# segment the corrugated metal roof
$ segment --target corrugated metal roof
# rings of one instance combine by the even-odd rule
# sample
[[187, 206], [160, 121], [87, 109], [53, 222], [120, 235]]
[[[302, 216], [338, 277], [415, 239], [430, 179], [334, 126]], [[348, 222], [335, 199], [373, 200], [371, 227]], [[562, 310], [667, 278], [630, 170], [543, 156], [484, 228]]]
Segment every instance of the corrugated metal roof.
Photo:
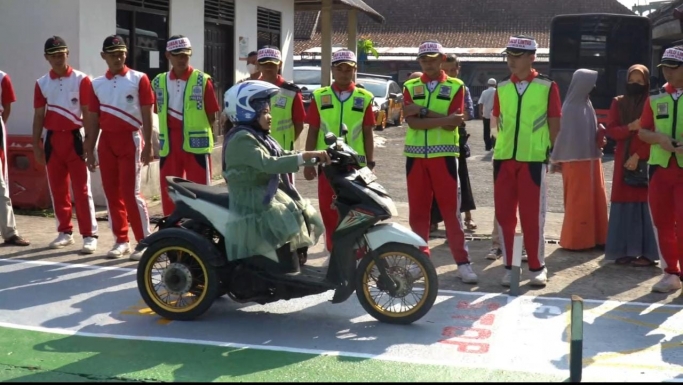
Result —
[[[344, 10], [353, 9], [361, 12], [365, 14], [375, 21], [383, 25], [386, 19], [378, 12], [361, 0], [333, 0], [333, 10]], [[295, 11], [316, 11], [321, 9], [322, 5], [322, 0], [294, 0]]]

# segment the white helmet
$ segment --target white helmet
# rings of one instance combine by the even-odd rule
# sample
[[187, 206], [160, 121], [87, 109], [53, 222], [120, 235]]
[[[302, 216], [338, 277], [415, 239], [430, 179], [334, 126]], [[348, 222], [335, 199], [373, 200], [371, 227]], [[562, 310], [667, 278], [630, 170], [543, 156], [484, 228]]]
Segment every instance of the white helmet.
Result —
[[224, 112], [229, 119], [234, 123], [249, 124], [257, 118], [257, 112], [254, 106], [254, 102], [259, 101], [269, 101], [272, 96], [279, 92], [280, 88], [270, 83], [259, 80], [248, 80], [233, 86], [224, 93]]

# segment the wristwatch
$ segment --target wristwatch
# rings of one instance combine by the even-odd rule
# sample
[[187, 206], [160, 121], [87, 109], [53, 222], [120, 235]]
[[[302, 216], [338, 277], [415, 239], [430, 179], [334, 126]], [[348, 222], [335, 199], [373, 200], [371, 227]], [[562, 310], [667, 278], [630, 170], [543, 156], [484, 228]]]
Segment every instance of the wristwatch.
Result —
[[422, 118], [426, 117], [427, 116], [429, 112], [428, 108], [424, 107], [420, 109], [419, 117]]

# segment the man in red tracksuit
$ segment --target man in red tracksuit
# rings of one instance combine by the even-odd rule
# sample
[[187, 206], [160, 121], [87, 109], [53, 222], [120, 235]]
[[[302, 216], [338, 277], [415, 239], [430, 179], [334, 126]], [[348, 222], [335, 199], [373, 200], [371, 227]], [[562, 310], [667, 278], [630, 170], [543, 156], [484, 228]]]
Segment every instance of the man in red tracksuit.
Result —
[[[193, 68], [189, 62], [192, 55], [192, 50], [189, 39], [182, 35], [175, 35], [168, 38], [166, 57], [172, 66], [170, 71], [158, 75], [152, 82], [152, 87], [155, 92], [154, 112], [160, 114], [159, 125], [160, 137], [164, 138], [166, 142], [161, 151], [167, 148], [167, 154], [160, 154], [160, 187], [163, 212], [166, 217], [173, 212], [175, 205], [168, 194], [166, 177], [173, 176], [184, 178], [193, 182], [207, 185], [211, 185], [212, 166], [210, 153], [192, 153], [185, 150], [189, 136], [188, 132], [205, 130], [210, 131], [216, 119], [219, 108], [212, 81], [207, 74]], [[206, 115], [206, 121], [204, 126], [193, 126], [186, 122], [191, 118], [185, 115], [193, 109]], [[197, 81], [191, 82], [194, 75], [198, 79], [207, 78], [205, 87], [198, 86]], [[186, 103], [188, 97], [200, 100], [196, 108]]]
[[544, 261], [544, 230], [546, 207], [546, 187], [545, 180], [550, 150], [560, 129], [561, 105], [558, 85], [532, 68], [538, 43], [531, 36], [512, 36], [509, 41], [506, 50], [508, 67], [512, 73], [511, 77], [500, 82], [494, 96], [493, 117], [497, 123], [499, 132], [494, 151], [494, 196], [495, 214], [499, 227], [506, 270], [501, 284], [509, 287], [511, 280], [512, 258], [518, 207], [531, 276], [530, 281], [531, 286], [545, 286], [547, 282], [547, 271]]
[[0, 235], [4, 241], [4, 245], [25, 246], [31, 245], [28, 240], [19, 235], [16, 226], [16, 222], [10, 197], [10, 191], [8, 183], [8, 164], [6, 152], [7, 145], [6, 130], [6, 125], [10, 115], [11, 109], [11, 104], [16, 101], [16, 96], [9, 75], [0, 70]]
[[[150, 235], [149, 216], [146, 202], [140, 193], [141, 176], [140, 172], [143, 164], [147, 166], [153, 157], [151, 142], [152, 126], [152, 106], [154, 102], [154, 96], [149, 79], [146, 74], [130, 69], [125, 64], [127, 47], [123, 38], [114, 34], [105, 39], [101, 55], [109, 68], [105, 75], [94, 79], [92, 83], [91, 93], [88, 101], [90, 116], [86, 138], [86, 154], [89, 167], [93, 172], [97, 167], [99, 162], [103, 187], [107, 202], [110, 226], [117, 242], [107, 254], [108, 258], [119, 258], [131, 252], [129, 242], [129, 221], [137, 242]], [[131, 253], [130, 260], [140, 260], [144, 251], [144, 249]], [[95, 147], [97, 143], [97, 156], [95, 156]]]
[[[323, 105], [319, 105], [313, 97], [306, 115], [306, 120], [309, 125], [306, 143], [306, 151], [319, 150], [324, 150], [324, 147], [318, 147], [319, 141], [324, 134], [325, 126], [339, 138], [341, 127], [330, 127], [334, 124], [323, 121], [321, 117], [321, 110], [325, 109], [335, 111], [341, 122], [350, 132], [346, 138], [358, 135], [363, 135], [363, 148], [355, 147], [352, 141], [346, 142], [359, 154], [365, 153], [367, 167], [373, 170], [375, 166], [373, 155], [373, 130], [376, 124], [371, 102], [363, 110], [361, 102], [358, 108], [353, 110], [353, 117], [348, 111], [344, 113], [344, 107], [334, 107], [337, 102], [346, 106], [355, 105], [357, 100], [369, 92], [356, 86], [354, 80], [357, 68], [357, 60], [355, 54], [351, 51], [343, 49], [334, 53], [332, 57], [332, 69], [334, 77], [334, 81], [331, 86], [321, 88], [319, 92], [326, 92], [320, 99]], [[333, 247], [332, 236], [338, 224], [338, 211], [332, 207], [334, 192], [320, 167], [317, 174], [318, 178], [318, 188], [319, 208], [325, 227], [325, 240], [327, 251], [331, 252]], [[304, 175], [307, 180], [313, 180], [316, 176], [316, 170], [313, 166], [304, 167]], [[353, 120], [362, 120], [359, 128], [354, 129]], [[332, 99], [332, 92], [337, 99]], [[325, 100], [330, 103], [325, 105]]]
[[661, 89], [651, 92], [649, 98], [645, 101], [640, 121], [639, 137], [650, 144], [648, 201], [660, 255], [661, 266], [664, 271], [662, 277], [651, 289], [656, 292], [669, 293], [681, 289], [683, 262], [683, 99], [683, 46], [676, 46], [666, 50], [659, 65], [667, 82]]
[[[406, 121], [409, 127], [406, 134], [404, 154], [406, 158], [407, 188], [409, 204], [409, 220], [412, 230], [425, 240], [429, 240], [431, 208], [434, 196], [440, 209], [445, 226], [448, 243], [454, 259], [458, 266], [457, 275], [464, 283], [476, 283], [478, 279], [471, 266], [460, 215], [460, 205], [458, 172], [459, 138], [457, 127], [464, 121], [464, 104], [465, 86], [459, 79], [450, 77], [440, 68], [447, 58], [442, 46], [438, 41], [426, 41], [421, 44], [418, 51], [418, 61], [424, 74], [420, 77], [404, 82], [404, 97]], [[429, 255], [428, 247], [422, 250]]]
[[[83, 149], [82, 117], [87, 115], [87, 107], [91, 81], [87, 75], [70, 67], [67, 62], [69, 51], [66, 42], [59, 36], [54, 36], [47, 39], [44, 49], [44, 56], [52, 68], [50, 72], [37, 80], [34, 92], [33, 146], [35, 159], [46, 167], [53, 207], [58, 224], [58, 237], [50, 244], [50, 248], [57, 249], [73, 244], [72, 206], [69, 188], [69, 180], [73, 189], [80, 234], [84, 237], [82, 252], [89, 254], [96, 252], [98, 226], [96, 220], [88, 170]], [[41, 142], [44, 127], [47, 133]]]

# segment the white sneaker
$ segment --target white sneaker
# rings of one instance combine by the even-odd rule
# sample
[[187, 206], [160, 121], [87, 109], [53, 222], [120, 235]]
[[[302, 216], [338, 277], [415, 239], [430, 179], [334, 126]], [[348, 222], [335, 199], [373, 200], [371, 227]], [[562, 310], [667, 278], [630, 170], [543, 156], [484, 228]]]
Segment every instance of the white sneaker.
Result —
[[471, 264], [459, 265], [455, 275], [460, 278], [463, 283], [477, 283], [478, 279], [477, 275], [473, 272]]
[[130, 247], [128, 242], [123, 242], [125, 243], [116, 243], [112, 249], [107, 253], [107, 257], [112, 258], [118, 258], [122, 257], [122, 256], [130, 253]]
[[140, 261], [144, 252], [145, 252], [146, 248], [143, 249], [139, 251], [134, 251], [130, 256], [130, 260], [135, 261]]
[[530, 284], [532, 286], [537, 286], [542, 287], [546, 286], [548, 280], [547, 275], [547, 268], [545, 268], [541, 271], [531, 273]]
[[486, 259], [491, 260], [496, 260], [502, 257], [502, 251], [501, 249], [496, 247], [492, 247], [486, 257]]
[[49, 244], [50, 249], [60, 249], [66, 247], [66, 246], [74, 244], [75, 242], [72, 234], [63, 233], [59, 233], [59, 234], [56, 239]]
[[528, 262], [528, 256], [525, 247], [523, 247], [522, 252], [521, 261], [524, 262]]
[[83, 246], [81, 250], [82, 253], [88, 254], [92, 254], [96, 252], [97, 246], [97, 238], [91, 237], [85, 237], [84, 239]]
[[679, 276], [671, 274], [665, 273], [659, 282], [658, 282], [652, 287], [652, 291], [662, 293], [667, 293], [681, 289], [682, 285]]

